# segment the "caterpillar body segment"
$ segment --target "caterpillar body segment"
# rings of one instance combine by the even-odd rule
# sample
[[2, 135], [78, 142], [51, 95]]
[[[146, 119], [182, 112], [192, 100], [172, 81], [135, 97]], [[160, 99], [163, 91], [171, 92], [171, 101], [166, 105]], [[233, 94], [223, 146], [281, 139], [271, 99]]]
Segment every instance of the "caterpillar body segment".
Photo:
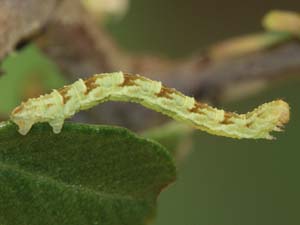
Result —
[[130, 75], [119, 72], [114, 73], [98, 74], [86, 80], [79, 80], [72, 84], [64, 87], [51, 93], [26, 101], [12, 111], [11, 116], [11, 120], [19, 126], [19, 132], [24, 135], [28, 133], [32, 125], [39, 122], [47, 122], [52, 126], [54, 133], [59, 133], [63, 125], [65, 119], [73, 116], [76, 112], [90, 108], [100, 103], [107, 101], [120, 101], [135, 102], [141, 104], [146, 107], [162, 113], [171, 117], [176, 120], [184, 122], [198, 129], [206, 131], [212, 134], [235, 138], [262, 138], [271, 139], [270, 131], [279, 131], [289, 119], [289, 107], [287, 103], [281, 100], [278, 100], [263, 104], [251, 112], [244, 114], [230, 113], [223, 110], [212, 107], [206, 104], [197, 102], [193, 97], [186, 96], [174, 89], [168, 88], [162, 85], [161, 82], [151, 80], [138, 75]]

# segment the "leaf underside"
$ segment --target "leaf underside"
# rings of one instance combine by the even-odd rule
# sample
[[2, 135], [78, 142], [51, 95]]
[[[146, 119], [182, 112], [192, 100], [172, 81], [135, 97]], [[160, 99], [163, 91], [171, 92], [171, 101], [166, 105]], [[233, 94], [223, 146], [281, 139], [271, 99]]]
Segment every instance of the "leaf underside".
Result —
[[47, 124], [36, 124], [28, 135], [22, 137], [17, 131], [17, 127], [9, 122], [0, 126], [0, 225], [29, 225], [60, 224], [85, 225], [90, 224], [117, 225], [137, 225], [144, 224], [152, 218], [155, 212], [156, 204], [156, 198], [162, 189], [175, 179], [175, 169], [173, 161], [167, 151], [161, 146], [149, 140], [140, 138], [123, 128], [66, 123], [61, 134], [54, 134]]

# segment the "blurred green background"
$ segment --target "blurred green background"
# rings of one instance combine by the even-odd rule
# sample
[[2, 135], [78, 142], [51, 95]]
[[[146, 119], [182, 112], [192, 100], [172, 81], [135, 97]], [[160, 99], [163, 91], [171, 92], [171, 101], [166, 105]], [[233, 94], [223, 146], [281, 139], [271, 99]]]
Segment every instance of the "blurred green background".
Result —
[[[298, 102], [300, 78], [275, 84], [267, 90], [253, 97], [229, 104], [223, 105], [227, 110], [245, 112], [251, 108], [266, 101], [282, 97], [292, 105], [292, 118], [284, 133], [277, 134], [278, 140], [274, 141], [233, 140], [209, 135], [199, 132], [195, 133], [194, 137], [195, 143], [191, 153], [180, 167], [177, 182], [162, 193], [159, 200], [158, 215], [155, 225], [270, 225], [300, 225], [300, 182], [297, 175], [300, 170], [300, 142], [297, 137], [300, 132], [300, 108]], [[111, 18], [107, 24], [107, 28], [113, 35], [116, 41], [126, 50], [135, 53], [148, 53], [178, 58], [190, 55], [207, 47], [211, 44], [229, 37], [255, 32], [261, 30], [261, 19], [264, 14], [271, 9], [286, 9], [300, 12], [300, 1], [292, 0], [270, 0], [240, 1], [234, 0], [224, 1], [212, 0], [208, 1], [186, 0], [132, 0], [128, 14], [121, 20]], [[1, 77], [0, 88], [1, 103], [0, 108], [0, 118], [5, 116], [19, 100], [20, 96], [33, 95], [44, 81], [45, 90], [62, 86], [64, 80], [54, 64], [50, 62], [33, 46], [29, 46], [18, 55], [12, 55], [3, 63], [2, 68], [8, 72], [5, 77]]]
[[[275, 225], [300, 225], [300, 181], [298, 175], [300, 168], [300, 141], [297, 137], [300, 132], [300, 118], [299, 93], [300, 79], [294, 79], [287, 82], [281, 82], [256, 96], [223, 106], [228, 109], [245, 112], [255, 106], [269, 100], [282, 98], [289, 102], [292, 108], [291, 121], [284, 133], [277, 135], [278, 140], [272, 141], [234, 140], [208, 135], [198, 132], [194, 136], [195, 144], [191, 153], [179, 169], [178, 181], [161, 194], [159, 201], [159, 207], [156, 225]], [[108, 27], [116, 39], [126, 50], [138, 53], [149, 53], [179, 58], [189, 55], [201, 50], [218, 41], [231, 37], [263, 30], [261, 26], [261, 19], [265, 13], [272, 9], [282, 9], [296, 11], [300, 11], [300, 1], [290, 0], [265, 0], [245, 1], [229, 0], [225, 1], [213, 0], [206, 1], [192, 0], [132, 0], [129, 12], [122, 21], [110, 21]]]

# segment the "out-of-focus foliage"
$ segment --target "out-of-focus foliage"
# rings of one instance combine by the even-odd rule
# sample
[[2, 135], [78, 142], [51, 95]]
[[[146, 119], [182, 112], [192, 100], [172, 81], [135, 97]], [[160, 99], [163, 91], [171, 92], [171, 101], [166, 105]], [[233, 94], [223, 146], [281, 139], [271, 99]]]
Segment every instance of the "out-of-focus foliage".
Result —
[[217, 44], [212, 47], [209, 51], [209, 55], [212, 59], [217, 60], [222, 59], [220, 60], [225, 60], [234, 57], [239, 57], [250, 53], [257, 52], [282, 43], [293, 38], [289, 33], [275, 32], [265, 32], [265, 33], [245, 35], [245, 36], [230, 39]]
[[[180, 171], [177, 182], [161, 195], [159, 202], [159, 210], [156, 225], [210, 224], [227, 225], [237, 224], [250, 225], [280, 225], [284, 224], [295, 225], [300, 224], [298, 209], [300, 183], [298, 178], [300, 153], [298, 149], [300, 145], [299, 141], [300, 123], [298, 116], [300, 112], [299, 103], [299, 90], [300, 80], [296, 79], [286, 83], [280, 80], [280, 85], [251, 98], [226, 106], [227, 110], [246, 111], [257, 104], [276, 98], [282, 98], [291, 104], [291, 121], [284, 134], [279, 135], [277, 141], [238, 141], [207, 135], [197, 131], [193, 138], [193, 148]], [[118, 23], [111, 23], [110, 28], [119, 42], [132, 51], [145, 51], [181, 57], [225, 39], [255, 32], [262, 31], [261, 18], [271, 9], [288, 9], [292, 11], [300, 11], [299, 2], [293, 0], [239, 1], [235, 0], [223, 1], [172, 0], [168, 1], [155, 0], [151, 1], [132, 0], [132, 8], [124, 20]]]
[[0, 105], [0, 114], [3, 117], [7, 117], [11, 110], [23, 100], [32, 97], [36, 97], [54, 88], [60, 87], [65, 84], [65, 80], [54, 63], [49, 60], [38, 48], [33, 45], [30, 45], [21, 50], [10, 55], [2, 62], [1, 68], [4, 74], [0, 78], [0, 94], [1, 98]]
[[274, 10], [267, 14], [264, 19], [263, 22], [264, 27], [270, 31], [283, 32], [291, 33], [299, 37], [300, 37], [300, 13], [289, 11]]

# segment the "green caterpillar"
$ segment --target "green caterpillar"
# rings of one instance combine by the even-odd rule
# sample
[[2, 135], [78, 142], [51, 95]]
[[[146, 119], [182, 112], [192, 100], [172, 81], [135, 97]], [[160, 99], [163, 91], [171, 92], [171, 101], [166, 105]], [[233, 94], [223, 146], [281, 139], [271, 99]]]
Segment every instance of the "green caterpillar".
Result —
[[261, 138], [272, 139], [270, 131], [279, 131], [282, 126], [289, 121], [289, 107], [287, 103], [281, 100], [273, 101], [262, 105], [253, 111], [246, 114], [237, 114], [214, 108], [206, 104], [197, 102], [193, 97], [186, 96], [176, 90], [165, 87], [160, 82], [151, 80], [138, 75], [131, 75], [120, 72], [114, 73], [107, 73], [95, 75], [86, 80], [80, 79], [74, 83], [59, 90], [53, 90], [53, 92], [33, 99], [30, 99], [13, 110], [10, 117], [12, 121], [18, 125], [19, 131], [22, 135], [26, 135], [34, 124], [40, 122], [48, 122], [52, 127], [54, 133], [60, 133], [65, 119], [70, 117], [80, 110], [88, 109], [100, 103], [107, 101], [122, 101], [135, 102], [141, 104], [146, 107], [162, 113], [171, 117], [176, 120], [184, 122], [198, 129], [206, 131], [212, 134], [235, 138]]

